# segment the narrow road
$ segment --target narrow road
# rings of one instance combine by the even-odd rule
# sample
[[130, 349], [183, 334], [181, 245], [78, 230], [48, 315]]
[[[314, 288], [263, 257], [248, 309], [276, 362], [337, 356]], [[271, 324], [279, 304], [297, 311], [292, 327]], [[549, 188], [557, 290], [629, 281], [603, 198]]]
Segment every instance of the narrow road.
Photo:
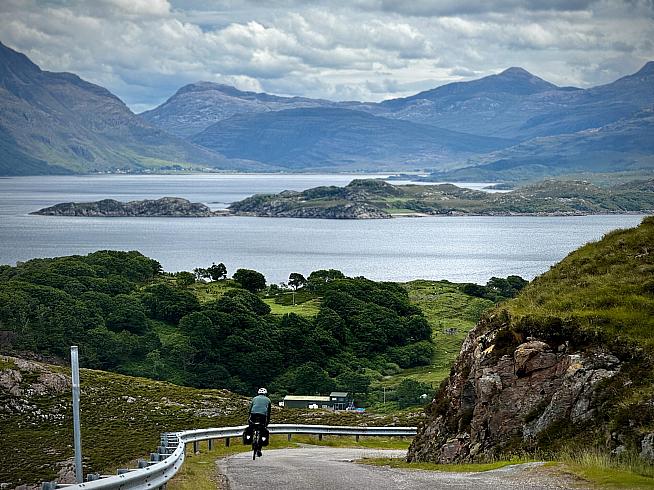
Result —
[[450, 473], [396, 469], [357, 464], [352, 461], [366, 457], [400, 457], [406, 455], [406, 451], [339, 448], [308, 446], [299, 448], [264, 451], [263, 457], [252, 462], [251, 453], [240, 453], [218, 461], [219, 472], [225, 477], [228, 490], [262, 489], [303, 489], [320, 490], [345, 488], [391, 490], [416, 489], [463, 489], [478, 490], [523, 489], [543, 490], [572, 488], [570, 481], [542, 473], [539, 463], [528, 463], [480, 473]]

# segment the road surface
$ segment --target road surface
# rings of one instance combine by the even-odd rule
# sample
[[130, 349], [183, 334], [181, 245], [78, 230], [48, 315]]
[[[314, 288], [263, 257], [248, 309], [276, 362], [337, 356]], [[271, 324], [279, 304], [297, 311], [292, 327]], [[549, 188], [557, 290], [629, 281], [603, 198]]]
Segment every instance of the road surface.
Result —
[[352, 461], [366, 457], [403, 457], [407, 452], [400, 450], [383, 450], [321, 447], [317, 446], [306, 446], [299, 448], [264, 451], [263, 457], [253, 462], [251, 452], [237, 454], [218, 461], [218, 467], [223, 483], [229, 490], [265, 489], [303, 489], [318, 490], [350, 488], [355, 489], [401, 490], [410, 489], [461, 489], [480, 490], [522, 489], [545, 490], [571, 488], [571, 481], [562, 478], [548, 475], [540, 468], [539, 462], [507, 467], [496, 470], [478, 473], [449, 473], [428, 471], [396, 469], [357, 464]]

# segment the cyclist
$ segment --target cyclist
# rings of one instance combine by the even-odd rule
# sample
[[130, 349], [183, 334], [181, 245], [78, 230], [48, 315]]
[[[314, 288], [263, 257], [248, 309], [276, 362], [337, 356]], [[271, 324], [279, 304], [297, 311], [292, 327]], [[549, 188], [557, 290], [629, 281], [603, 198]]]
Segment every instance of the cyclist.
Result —
[[[267, 389], [262, 387], [258, 390], [258, 394], [251, 400], [249, 407], [249, 418], [248, 422], [249, 426], [247, 430], [251, 435], [255, 424], [261, 424], [265, 430], [270, 421], [271, 409], [271, 401], [266, 394], [268, 394]], [[257, 452], [257, 456], [261, 457], [262, 455], [260, 448]]]

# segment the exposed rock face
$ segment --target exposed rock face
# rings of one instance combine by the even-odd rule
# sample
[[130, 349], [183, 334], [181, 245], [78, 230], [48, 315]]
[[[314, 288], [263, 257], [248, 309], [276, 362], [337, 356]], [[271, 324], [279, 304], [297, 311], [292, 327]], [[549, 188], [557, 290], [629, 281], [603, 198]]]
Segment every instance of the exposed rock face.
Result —
[[340, 205], [327, 207], [314, 206], [298, 207], [289, 206], [287, 202], [272, 200], [257, 207], [257, 209], [252, 211], [236, 211], [235, 214], [268, 217], [307, 218], [338, 219], [382, 219], [391, 218], [390, 214], [366, 203], [348, 203]]
[[30, 214], [57, 216], [111, 217], [208, 217], [216, 215], [209, 207], [201, 203], [192, 203], [188, 200], [176, 197], [165, 197], [157, 200], [132, 201], [125, 203], [110, 199], [85, 203], [62, 203], [36, 211]]
[[[0, 370], [0, 390], [16, 397], [26, 395], [60, 394], [70, 389], [70, 378], [60, 373], [56, 373], [46, 369], [39, 363], [19, 358], [1, 356], [0, 361], [13, 363], [14, 369], [8, 369]], [[29, 380], [25, 380], [23, 373], [27, 373], [31, 376]]]
[[640, 454], [641, 458], [654, 464], [654, 432], [646, 435], [643, 439], [641, 443], [641, 450]]
[[231, 204], [229, 209], [233, 214], [268, 217], [319, 218], [330, 219], [383, 219], [392, 217], [388, 212], [366, 201], [376, 198], [401, 195], [401, 190], [397, 187], [380, 180], [366, 179], [355, 179], [345, 187], [327, 186], [317, 187], [300, 192], [287, 190], [273, 195], [259, 194]]
[[463, 346], [460, 355], [446, 384], [427, 410], [429, 419], [419, 428], [418, 435], [410, 447], [408, 457], [410, 461], [458, 462], [480, 457], [496, 455], [506, 448], [530, 447], [540, 435], [562, 423], [575, 424], [589, 422], [598, 414], [596, 401], [602, 382], [617, 375], [623, 364], [615, 355], [599, 347], [575, 350], [567, 342], [556, 345], [537, 339], [510, 339], [507, 347], [506, 332], [499, 328], [490, 328], [482, 322], [470, 333]]

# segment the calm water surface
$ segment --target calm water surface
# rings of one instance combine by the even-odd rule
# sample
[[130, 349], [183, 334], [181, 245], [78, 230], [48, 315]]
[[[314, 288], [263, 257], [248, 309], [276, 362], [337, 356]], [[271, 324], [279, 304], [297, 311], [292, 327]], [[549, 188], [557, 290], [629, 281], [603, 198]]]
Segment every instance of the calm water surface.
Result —
[[[30, 216], [29, 212], [60, 202], [96, 200], [106, 198], [125, 200], [178, 196], [219, 208], [258, 192], [278, 192], [285, 189], [300, 190], [319, 185], [344, 185], [357, 176], [347, 175], [209, 175], [39, 177], [0, 178], [0, 263], [11, 264], [32, 258], [86, 253], [100, 249], [138, 250], [159, 261], [167, 271], [187, 270], [224, 261], [230, 273], [243, 266], [263, 272], [270, 282], [286, 281], [290, 272], [308, 273], [320, 268], [336, 268], [351, 276], [362, 275], [372, 279], [402, 281], [420, 278], [485, 283], [490, 277], [517, 274], [529, 279], [547, 270], [571, 251], [613, 229], [635, 226], [642, 216], [624, 215], [573, 217], [437, 217], [363, 221], [238, 217], [214, 218], [81, 218]], [[470, 187], [481, 188], [485, 184], [477, 184]]]

